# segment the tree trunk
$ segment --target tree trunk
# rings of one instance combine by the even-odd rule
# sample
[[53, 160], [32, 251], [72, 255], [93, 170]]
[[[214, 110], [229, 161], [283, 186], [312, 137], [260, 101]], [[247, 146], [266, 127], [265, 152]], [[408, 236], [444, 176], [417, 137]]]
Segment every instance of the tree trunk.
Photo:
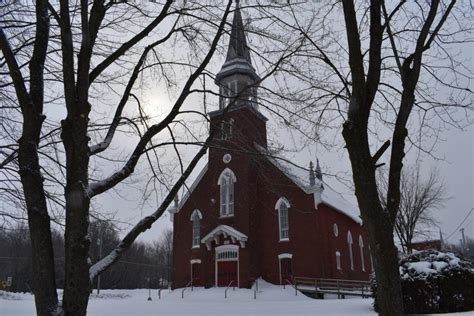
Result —
[[375, 270], [377, 286], [377, 304], [379, 315], [403, 315], [403, 300], [401, 294], [401, 285], [399, 272], [398, 255], [398, 250], [394, 243], [393, 233], [391, 227], [386, 220], [384, 227], [381, 221], [368, 220], [367, 226], [371, 227], [372, 233], [368, 235], [375, 237], [374, 243], [371, 242], [371, 249], [375, 249]]
[[50, 226], [50, 218], [48, 212], [42, 177], [39, 163], [38, 152], [39, 136], [44, 116], [35, 112], [30, 106], [24, 113], [23, 131], [22, 136], [19, 141], [19, 170], [27, 208], [29, 228], [32, 250], [33, 287], [35, 296], [35, 302], [37, 315], [42, 316], [48, 316], [55, 315], [58, 307], [58, 300], [56, 290], [53, 249]]
[[377, 299], [378, 311], [380, 315], [402, 315], [403, 311], [403, 304], [400, 279], [398, 268], [398, 252], [394, 243], [393, 232], [393, 224], [387, 211], [383, 208], [378, 195], [375, 172], [376, 167], [369, 149], [366, 124], [361, 121], [347, 121], [343, 127], [343, 134], [349, 154], [353, 172], [353, 176], [355, 187], [355, 191], [365, 228], [368, 230], [370, 246], [373, 252], [375, 259], [375, 271], [377, 283]]
[[76, 315], [86, 315], [89, 296], [90, 295], [89, 262], [88, 263], [90, 241], [88, 237], [89, 227], [89, 213], [90, 199], [87, 194], [89, 154], [87, 127], [89, 108], [87, 104], [87, 109], [72, 111], [62, 123], [62, 138], [66, 153], [67, 175], [67, 180], [65, 192], [66, 200], [66, 223], [65, 246], [65, 282], [63, 300], [63, 308], [65, 316]]

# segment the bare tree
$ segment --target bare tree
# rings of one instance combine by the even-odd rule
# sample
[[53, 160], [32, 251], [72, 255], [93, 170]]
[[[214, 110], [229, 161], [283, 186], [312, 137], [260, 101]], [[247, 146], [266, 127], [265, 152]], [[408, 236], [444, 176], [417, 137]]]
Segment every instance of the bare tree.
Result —
[[[305, 38], [306, 44], [292, 61], [285, 64], [280, 82], [280, 94], [284, 108], [279, 111], [289, 125], [301, 127], [307, 118], [312, 118], [313, 123], [303, 130], [305, 135], [323, 144], [324, 131], [336, 130], [341, 131], [352, 168], [352, 176], [356, 196], [375, 261], [379, 313], [383, 315], [402, 315], [403, 305], [398, 267], [398, 252], [394, 242], [394, 228], [400, 207], [403, 160], [410, 147], [428, 154], [447, 126], [461, 128], [469, 123], [468, 116], [473, 109], [471, 83], [473, 71], [463, 50], [464, 45], [470, 43], [469, 34], [473, 27], [469, 21], [470, 7], [455, 1], [402, 1], [391, 3], [376, 0], [364, 2], [345, 0], [321, 4], [293, 5], [293, 20], [281, 19], [277, 23], [285, 26], [289, 33], [299, 34]], [[386, 206], [380, 199], [375, 170], [386, 163], [388, 164], [388, 183], [385, 195]], [[292, 76], [300, 84], [290, 83], [288, 76]], [[390, 147], [390, 153], [383, 163], [384, 155]], [[312, 13], [310, 17], [301, 13], [304, 10]], [[344, 24], [339, 23], [343, 16]]]
[[[395, 232], [405, 253], [412, 253], [412, 242], [417, 237], [422, 237], [429, 238], [432, 229], [436, 222], [432, 211], [436, 210], [442, 207], [444, 202], [448, 199], [445, 187], [439, 175], [438, 169], [431, 169], [428, 176], [425, 180], [421, 175], [420, 165], [413, 167], [406, 167], [402, 170], [400, 186], [400, 203], [395, 222]], [[386, 207], [387, 203], [385, 193], [387, 190], [387, 180], [382, 171], [379, 176], [378, 187], [381, 192], [380, 199], [383, 206]]]
[[[38, 315], [85, 315], [90, 291], [89, 259], [89, 242], [88, 237], [90, 202], [92, 198], [114, 187], [132, 174], [141, 156], [146, 153], [147, 146], [155, 135], [167, 130], [177, 116], [195, 81], [202, 73], [213, 55], [224, 29], [231, 4], [230, 0], [220, 18], [209, 14], [208, 8], [196, 4], [185, 7], [174, 6], [171, 0], [148, 10], [124, 3], [97, 1], [92, 2], [82, 1], [76, 5], [70, 5], [68, 1], [61, 1], [58, 9], [46, 1], [38, 1], [33, 9], [26, 7], [31, 14], [30, 20], [14, 14], [15, 4], [7, 8], [13, 18], [4, 24], [0, 32], [0, 47], [3, 53], [2, 65], [6, 63], [21, 114], [22, 124], [17, 153], [19, 174], [25, 199], [32, 245], [32, 256], [36, 306]], [[199, 40], [206, 48], [204, 53], [195, 55], [195, 63], [188, 63], [189, 77], [182, 85], [172, 108], [162, 120], [146, 128], [123, 167], [101, 181], [89, 182], [91, 157], [105, 151], [109, 146], [123, 117], [123, 112], [139, 74], [152, 64], [147, 54], [152, 53], [158, 58], [157, 48], [174, 36], [189, 39], [188, 43], [195, 46]], [[46, 117], [44, 112], [47, 81], [57, 78], [62, 84], [66, 116], [61, 122], [60, 135], [64, 151], [65, 194], [65, 278], [62, 310], [58, 304], [56, 289], [50, 219], [39, 153], [40, 143]], [[124, 66], [123, 58], [142, 49], [140, 58], [134, 61], [111, 124], [104, 139], [93, 146], [89, 145], [91, 128], [90, 115], [95, 103], [91, 96], [95, 83], [107, 81], [106, 71], [113, 64]], [[137, 33], [118, 45], [107, 38], [107, 31], [132, 29], [138, 15], [149, 24], [139, 28]], [[159, 26], [164, 32], [162, 36], [143, 47], [143, 40]], [[213, 35], [205, 35], [205, 28], [215, 30]], [[166, 18], [171, 19], [171, 26], [165, 23]], [[50, 16], [54, 18], [55, 24], [50, 24]], [[192, 21], [183, 18], [187, 13]]]
[[[2, 132], [12, 132], [12, 137], [2, 140], [0, 170], [10, 172], [8, 180], [24, 197], [31, 242], [36, 309], [38, 315], [85, 315], [92, 280], [119, 260], [140, 234], [148, 229], [166, 210], [212, 141], [213, 133], [203, 141], [191, 131], [187, 122], [197, 117], [207, 123], [206, 112], [187, 108], [185, 103], [191, 95], [211, 90], [198, 88], [201, 75], [213, 76], [207, 69], [214, 54], [218, 51], [222, 34], [230, 29], [227, 20], [232, 7], [232, 0], [227, 1], [226, 5], [170, 1], [151, 2], [142, 5], [120, 1], [81, 1], [74, 4], [64, 0], [57, 3], [40, 0], [34, 4], [12, 1], [2, 5], [3, 15], [0, 32], [0, 45], [3, 55], [0, 60], [2, 86], [13, 107], [2, 107], [14, 128], [4, 127]], [[110, 253], [90, 267], [89, 257], [90, 241], [88, 236], [93, 199], [122, 185], [141, 169], [147, 167], [147, 188], [165, 192], [156, 198], [157, 210], [136, 224]], [[53, 202], [58, 206], [65, 234], [64, 287], [62, 305], [58, 304], [51, 230], [51, 223], [56, 217], [52, 207]], [[148, 100], [139, 94], [151, 76], [157, 81], [158, 90], [171, 99], [171, 107], [161, 106], [159, 115], [153, 114]], [[177, 177], [169, 179], [163, 163], [167, 155], [178, 162]], [[190, 145], [201, 147], [187, 165], [181, 148]], [[270, 66], [262, 81], [279, 66], [265, 60], [265, 65]], [[113, 142], [122, 145], [121, 150], [114, 150]], [[285, 60], [286, 53], [280, 49], [280, 60]]]

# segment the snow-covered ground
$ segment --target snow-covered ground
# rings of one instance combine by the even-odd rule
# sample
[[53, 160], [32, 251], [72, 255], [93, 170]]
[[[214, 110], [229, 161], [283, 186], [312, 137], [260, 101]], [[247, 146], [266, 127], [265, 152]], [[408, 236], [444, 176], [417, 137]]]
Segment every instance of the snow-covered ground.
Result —
[[[124, 315], [144, 316], [159, 315], [225, 316], [240, 315], [248, 316], [253, 315], [269, 315], [273, 316], [284, 315], [376, 315], [371, 306], [372, 299], [351, 298], [340, 300], [334, 298], [321, 300], [311, 299], [299, 293], [296, 297], [293, 289], [276, 286], [260, 281], [256, 301], [253, 290], [245, 289], [228, 290], [228, 299], [224, 299], [224, 289], [220, 288], [204, 289], [195, 287], [193, 291], [186, 290], [182, 299], [180, 290], [171, 291], [167, 290], [162, 291], [162, 297], [159, 301], [156, 289], [152, 293], [152, 301], [147, 301], [148, 295], [148, 290], [103, 290], [100, 297], [93, 295], [90, 300], [87, 314], [91, 316]], [[18, 316], [35, 315], [33, 297], [29, 294], [13, 294], [5, 295], [0, 293], [0, 315], [5, 316], [13, 315]], [[464, 313], [463, 316], [474, 315], [474, 313]]]

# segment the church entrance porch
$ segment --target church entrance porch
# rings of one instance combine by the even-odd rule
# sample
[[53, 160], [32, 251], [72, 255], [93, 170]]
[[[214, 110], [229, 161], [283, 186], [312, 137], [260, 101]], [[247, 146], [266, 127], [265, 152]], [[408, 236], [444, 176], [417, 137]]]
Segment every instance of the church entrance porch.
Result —
[[[201, 243], [205, 244], [208, 251], [214, 251], [214, 286], [219, 287], [226, 287], [230, 285], [240, 287], [241, 282], [240, 267], [240, 252], [243, 247], [244, 249], [247, 240], [247, 236], [231, 226], [225, 225], [220, 225], [215, 228], [202, 239]], [[246, 284], [245, 279], [243, 284]]]

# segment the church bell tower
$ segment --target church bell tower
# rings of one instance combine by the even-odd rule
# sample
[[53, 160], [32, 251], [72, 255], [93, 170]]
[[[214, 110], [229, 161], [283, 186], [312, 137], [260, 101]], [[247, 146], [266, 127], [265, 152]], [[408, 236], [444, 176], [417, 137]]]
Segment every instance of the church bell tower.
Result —
[[226, 59], [221, 69], [216, 75], [215, 82], [219, 87], [220, 100], [219, 101], [219, 109], [221, 110], [228, 106], [233, 98], [239, 95], [238, 99], [235, 100], [234, 107], [240, 107], [244, 106], [251, 107], [258, 111], [257, 96], [257, 90], [260, 79], [253, 66], [250, 55], [250, 50], [248, 46], [239, 5], [239, 2], [237, 1], [233, 19], [228, 49]]

